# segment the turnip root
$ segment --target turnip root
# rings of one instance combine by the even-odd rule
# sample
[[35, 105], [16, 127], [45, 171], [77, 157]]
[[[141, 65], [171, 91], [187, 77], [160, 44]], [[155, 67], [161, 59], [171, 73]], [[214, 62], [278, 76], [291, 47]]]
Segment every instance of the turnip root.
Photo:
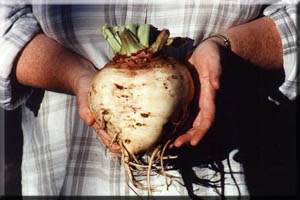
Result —
[[[149, 43], [150, 25], [127, 25], [124, 27], [109, 27], [106, 25], [102, 30], [103, 35], [112, 47], [115, 54], [115, 57], [99, 71], [92, 82], [89, 97], [89, 101], [90, 109], [93, 114], [100, 129], [104, 130], [112, 139], [111, 144], [116, 143], [120, 145], [125, 168], [128, 174], [128, 178], [135, 187], [148, 190], [150, 194], [153, 189], [150, 184], [150, 174], [154, 171], [161, 174], [172, 177], [164, 171], [163, 160], [169, 157], [164, 157], [164, 153], [168, 145], [173, 141], [177, 128], [182, 125], [187, 118], [188, 114], [188, 107], [193, 97], [194, 89], [192, 78], [186, 66], [178, 62], [174, 59], [160, 54], [161, 50], [168, 41], [169, 32], [166, 30], [161, 31], [156, 40], [150, 47]], [[147, 175], [149, 185], [145, 186], [135, 179], [135, 171], [138, 170], [137, 174]], [[141, 160], [137, 155], [145, 154], [150, 156], [150, 161]]]

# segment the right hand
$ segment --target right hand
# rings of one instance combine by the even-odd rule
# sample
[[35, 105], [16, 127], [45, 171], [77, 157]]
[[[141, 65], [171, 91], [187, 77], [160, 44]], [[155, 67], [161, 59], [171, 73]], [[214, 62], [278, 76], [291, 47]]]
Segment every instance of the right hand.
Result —
[[[101, 139], [106, 147], [108, 147], [109, 146], [111, 142], [111, 138], [104, 130], [100, 129], [93, 116], [89, 108], [88, 98], [88, 94], [91, 83], [93, 79], [97, 72], [95, 68], [91, 63], [84, 59], [81, 59], [80, 64], [82, 65], [82, 69], [78, 72], [76, 77], [74, 79], [74, 92], [77, 98], [77, 101], [79, 113], [80, 118], [84, 121], [86, 125], [90, 126], [94, 126], [93, 127], [96, 132], [101, 138]], [[116, 153], [120, 153], [120, 146], [116, 144], [112, 144], [110, 148], [110, 151]]]

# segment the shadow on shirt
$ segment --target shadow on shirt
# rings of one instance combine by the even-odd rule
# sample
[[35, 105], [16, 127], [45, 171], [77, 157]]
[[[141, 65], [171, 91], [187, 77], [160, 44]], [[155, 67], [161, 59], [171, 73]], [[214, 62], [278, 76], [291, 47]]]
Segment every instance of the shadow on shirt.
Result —
[[[220, 182], [222, 191], [220, 196], [224, 198], [224, 169], [222, 163], [233, 149], [238, 149], [239, 151], [232, 159], [243, 164], [246, 183], [250, 196], [254, 197], [259, 196], [296, 196], [296, 182], [297, 178], [296, 159], [296, 101], [291, 101], [279, 92], [278, 88], [284, 81], [284, 70], [264, 70], [242, 59], [235, 55], [228, 55], [223, 49], [226, 62], [222, 64], [223, 70], [221, 81], [221, 87], [216, 96], [216, 113], [215, 120], [210, 130], [196, 147], [184, 146], [174, 153], [178, 154], [178, 159], [173, 163], [175, 167], [179, 169], [190, 197], [196, 199], [200, 198], [193, 193], [193, 183], [209, 187], [217, 187], [215, 182], [198, 177], [192, 169], [193, 166], [209, 167], [221, 174]], [[197, 94], [191, 106], [191, 114], [189, 122], [181, 132], [191, 127], [198, 110]], [[190, 69], [196, 83], [198, 78], [194, 69]], [[196, 85], [196, 91], [199, 91], [199, 85]], [[267, 100], [270, 97], [277, 102]]]

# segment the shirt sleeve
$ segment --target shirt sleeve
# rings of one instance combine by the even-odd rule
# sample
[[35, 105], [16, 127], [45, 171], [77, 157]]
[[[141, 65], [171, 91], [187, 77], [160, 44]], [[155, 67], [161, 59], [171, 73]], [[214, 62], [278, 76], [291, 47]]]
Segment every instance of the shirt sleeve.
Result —
[[40, 28], [37, 21], [32, 13], [32, 9], [31, 6], [23, 4], [5, 4], [5, 1], [0, 0], [0, 107], [5, 109], [10, 110], [14, 109], [23, 103], [29, 97], [32, 92], [32, 88], [23, 86], [17, 83], [15, 76], [14, 69], [14, 64], [17, 57], [24, 47], [40, 30]]
[[286, 3], [289, 1], [282, 1], [275, 4], [271, 5], [264, 10], [264, 14], [272, 19], [276, 25], [281, 38], [283, 50], [283, 59], [285, 75], [285, 80], [283, 84], [278, 88], [285, 96], [291, 100], [294, 100], [299, 93], [300, 87], [299, 76], [299, 72], [297, 69], [297, 29], [296, 25], [297, 11], [297, 3]]

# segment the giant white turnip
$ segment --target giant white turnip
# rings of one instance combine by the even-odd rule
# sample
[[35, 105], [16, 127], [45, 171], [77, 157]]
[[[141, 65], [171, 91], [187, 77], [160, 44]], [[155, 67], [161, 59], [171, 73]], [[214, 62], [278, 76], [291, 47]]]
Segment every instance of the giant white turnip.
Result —
[[[164, 151], [171, 142], [178, 127], [182, 125], [187, 118], [188, 114], [188, 107], [193, 97], [194, 89], [192, 78], [186, 66], [178, 62], [174, 59], [161, 54], [161, 51], [168, 40], [169, 33], [168, 30], [162, 30], [153, 44], [149, 44], [150, 25], [140, 24], [142, 25], [127, 25], [123, 27], [110, 27], [106, 25], [102, 29], [103, 36], [108, 41], [116, 56], [99, 71], [92, 82], [89, 94], [89, 101], [90, 109], [94, 116], [99, 127], [112, 137], [112, 142], [120, 145], [125, 168], [132, 184], [141, 189], [147, 189], [151, 195], [152, 189], [150, 185], [150, 173], [153, 171], [168, 176], [163, 167]], [[133, 168], [144, 172], [148, 177], [148, 185], [144, 186], [136, 180], [132, 171]], [[151, 158], [146, 162], [136, 155], [147, 154]]]

